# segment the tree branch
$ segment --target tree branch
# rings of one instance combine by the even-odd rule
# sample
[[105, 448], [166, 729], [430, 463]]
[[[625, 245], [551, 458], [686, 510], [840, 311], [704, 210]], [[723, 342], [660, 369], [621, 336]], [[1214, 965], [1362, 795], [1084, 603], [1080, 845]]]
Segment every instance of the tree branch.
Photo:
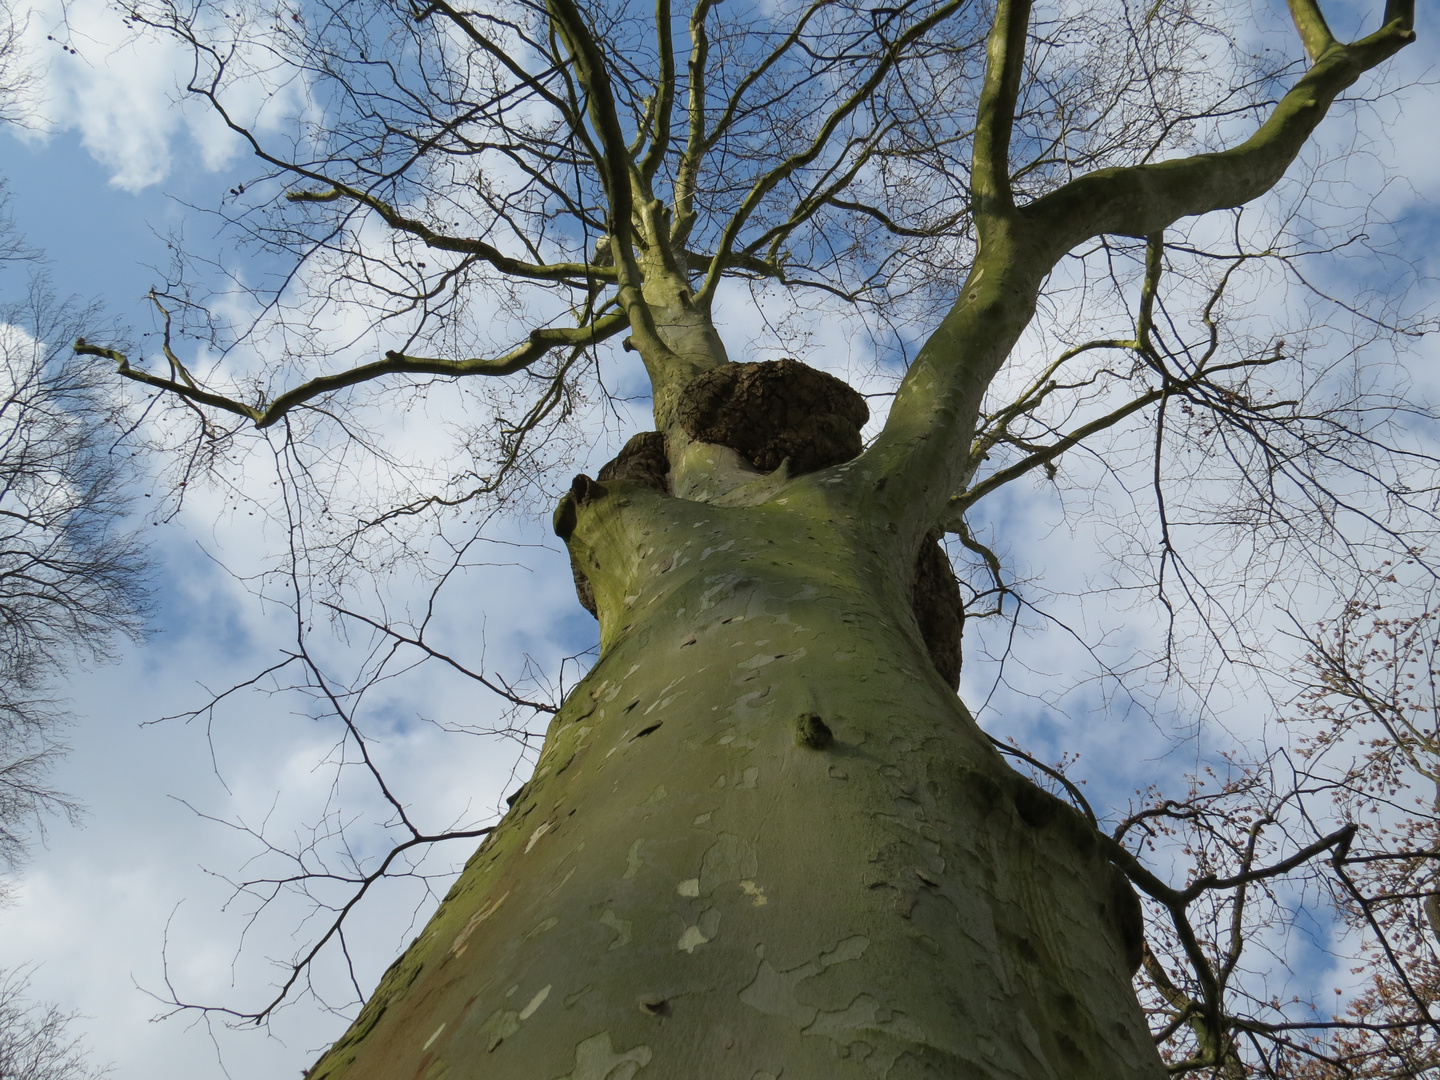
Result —
[[[1106, 233], [1143, 237], [1160, 232], [1180, 218], [1241, 205], [1265, 193], [1278, 182], [1338, 95], [1365, 73], [1414, 40], [1413, 1], [1391, 4], [1383, 28], [1349, 46], [1332, 42], [1250, 138], [1228, 150], [1138, 166], [1104, 169], [1083, 175], [1020, 210], [1020, 214], [1032, 236], [1047, 237], [1051, 258], [1057, 258], [1088, 237]], [[1320, 13], [1308, 0], [1297, 0], [1302, 37], [1308, 48], [1317, 38], [1314, 19]]]
[[181, 369], [183, 381], [154, 375], [131, 367], [126, 355], [117, 350], [92, 345], [79, 338], [74, 347], [77, 354], [103, 357], [115, 363], [121, 376], [174, 394], [186, 400], [230, 412], [252, 421], [261, 430], [277, 422], [296, 406], [328, 393], [391, 374], [425, 374], [455, 377], [472, 375], [507, 376], [528, 367], [556, 347], [596, 345], [626, 328], [629, 319], [619, 312], [600, 318], [588, 326], [573, 328], [539, 328], [531, 332], [527, 343], [498, 358], [475, 358], [457, 361], [407, 356], [391, 350], [384, 359], [333, 374], [317, 377], [281, 394], [269, 403], [255, 406], [202, 389]]
[[757, 179], [723, 229], [714, 258], [696, 298], [697, 304], [704, 306], [710, 303], [719, 284], [723, 268], [745, 223], [775, 186], [819, 157], [842, 122], [868, 101], [899, 60], [904, 49], [962, 7], [965, 0], [950, 0], [906, 30], [896, 41], [888, 45], [880, 61], [867, 79], [828, 115], [809, 147], [793, 155]]
[[640, 173], [647, 187], [652, 183], [669, 150], [675, 97], [676, 68], [670, 0], [656, 0], [656, 30], [660, 67], [659, 78], [653, 110], [653, 128], [651, 145], [640, 167]]
[[636, 260], [634, 231], [635, 191], [632, 181], [633, 163], [621, 127], [605, 58], [594, 36], [572, 0], [547, 0], [547, 8], [564, 44], [575, 61], [578, 78], [588, 98], [588, 112], [600, 138], [600, 172], [609, 207], [609, 224], [612, 240], [612, 251], [618, 269], [619, 303], [630, 322], [632, 333], [653, 383], [658, 396], [669, 375], [682, 366], [680, 359], [660, 337], [642, 290], [643, 277]]
[[[1287, 0], [1291, 16], [1306, 52], [1312, 62], [1319, 59], [1328, 49], [1337, 43], [1318, 4], [1313, 0]], [[1390, 17], [1387, 13], [1386, 22], [1390, 22]]]
[[972, 158], [972, 196], [977, 217], [1004, 215], [1014, 210], [1009, 174], [1009, 149], [1024, 60], [1031, 0], [999, 0], [987, 44], [987, 68], [979, 102]]
[[[474, 255], [508, 276], [549, 281], [568, 281], [582, 286], [596, 280], [614, 282], [618, 277], [616, 267], [587, 263], [565, 263], [549, 264], [525, 262], [506, 255], [483, 241], [438, 233], [423, 222], [402, 214], [383, 200], [346, 184], [333, 183], [329, 190], [301, 190], [287, 193], [286, 200], [298, 203], [322, 203], [347, 198], [374, 211], [390, 227], [414, 236], [432, 249]], [[292, 170], [308, 177], [317, 176], [306, 171]]]

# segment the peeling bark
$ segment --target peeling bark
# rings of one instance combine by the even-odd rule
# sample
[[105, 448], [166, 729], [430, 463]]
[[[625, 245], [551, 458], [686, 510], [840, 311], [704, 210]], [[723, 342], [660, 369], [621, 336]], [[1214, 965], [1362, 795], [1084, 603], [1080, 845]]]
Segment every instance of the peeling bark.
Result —
[[1082, 818], [1008, 769], [935, 668], [912, 612], [913, 566], [881, 523], [832, 497], [835, 468], [792, 482], [779, 498], [756, 507], [721, 507], [665, 496], [641, 480], [579, 480], [560, 515], [578, 561], [592, 565], [603, 656], [555, 717], [533, 777], [424, 931], [384, 979], [353, 1028], [310, 1073], [311, 1080], [478, 1077], [547, 1080], [658, 1076], [709, 1080], [893, 1078], [1157, 1078], [1164, 1075], [1129, 983], [1130, 942], [1114, 912], [1113, 873]]

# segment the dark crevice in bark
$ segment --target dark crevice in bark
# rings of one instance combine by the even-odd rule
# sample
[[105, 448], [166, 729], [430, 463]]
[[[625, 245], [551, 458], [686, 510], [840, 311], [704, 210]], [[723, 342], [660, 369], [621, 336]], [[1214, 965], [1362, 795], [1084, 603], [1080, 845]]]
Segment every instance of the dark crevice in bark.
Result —
[[806, 714], [801, 716], [797, 722], [796, 740], [798, 745], [817, 750], [825, 750], [833, 741], [833, 733], [822, 717], [816, 714]]
[[958, 691], [960, 680], [964, 612], [959, 585], [948, 556], [935, 534], [931, 534], [921, 545], [916, 561], [913, 591], [913, 610], [932, 661], [943, 678]]
[[609, 480], [632, 480], [641, 482], [663, 494], [672, 494], [669, 479], [670, 466], [663, 433], [656, 431], [640, 432], [630, 439], [615, 458], [601, 467], [597, 475], [602, 483]]
[[1110, 864], [1110, 894], [1108, 898], [1108, 913], [1116, 925], [1122, 943], [1127, 968], [1132, 978], [1142, 965], [1145, 944], [1143, 912], [1137, 893], [1122, 869]]

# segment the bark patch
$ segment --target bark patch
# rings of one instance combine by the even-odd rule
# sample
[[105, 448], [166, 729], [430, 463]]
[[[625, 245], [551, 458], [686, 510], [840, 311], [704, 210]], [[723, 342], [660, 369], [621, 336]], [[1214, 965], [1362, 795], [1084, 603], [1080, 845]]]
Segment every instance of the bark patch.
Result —
[[1058, 798], [1043, 790], [1030, 781], [1019, 778], [1014, 791], [1015, 807], [1022, 820], [1028, 825], [1034, 828], [1043, 828], [1050, 824], [1066, 807]]
[[693, 439], [732, 447], [756, 468], [770, 473], [788, 459], [792, 476], [846, 462], [859, 454], [862, 446], [860, 432], [870, 415], [864, 397], [840, 379], [792, 359], [772, 361], [727, 364], [696, 377], [682, 393], [678, 411], [678, 422]]

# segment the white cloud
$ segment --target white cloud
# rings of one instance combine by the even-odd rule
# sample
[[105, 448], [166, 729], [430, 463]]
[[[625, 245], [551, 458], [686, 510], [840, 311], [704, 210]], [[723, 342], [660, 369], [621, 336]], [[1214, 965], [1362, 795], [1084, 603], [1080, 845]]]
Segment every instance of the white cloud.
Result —
[[[192, 52], [181, 43], [154, 32], [138, 33], [115, 7], [102, 0], [36, 0], [30, 11], [25, 38], [29, 61], [38, 73], [37, 102], [38, 129], [43, 132], [76, 131], [89, 154], [107, 171], [110, 183], [132, 193], [158, 183], [178, 169], [220, 170], [248, 150], [202, 100], [185, 94], [186, 81], [193, 69]], [[230, 103], [235, 115], [266, 131], [303, 107], [303, 89], [298, 81], [248, 80]]]

